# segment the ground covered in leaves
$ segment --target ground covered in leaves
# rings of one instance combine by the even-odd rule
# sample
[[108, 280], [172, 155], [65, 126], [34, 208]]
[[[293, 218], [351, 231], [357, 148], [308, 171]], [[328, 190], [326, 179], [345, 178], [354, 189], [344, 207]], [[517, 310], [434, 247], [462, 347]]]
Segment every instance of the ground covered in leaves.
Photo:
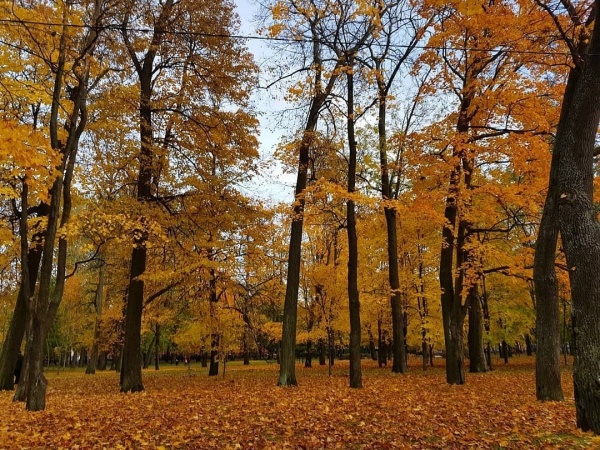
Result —
[[389, 369], [379, 369], [370, 361], [363, 361], [363, 389], [353, 390], [347, 387], [347, 362], [337, 362], [332, 377], [327, 376], [327, 367], [296, 368], [300, 386], [293, 388], [276, 388], [278, 365], [257, 362], [245, 367], [236, 362], [227, 364], [225, 376], [209, 377], [199, 364], [186, 367], [163, 366], [160, 371], [144, 371], [145, 392], [136, 394], [119, 394], [117, 373], [106, 372], [87, 377], [81, 370], [50, 371], [46, 412], [26, 413], [23, 404], [12, 403], [12, 392], [0, 392], [0, 448], [128, 449], [453, 449], [600, 448], [600, 438], [576, 430], [571, 374], [565, 369], [563, 381], [567, 401], [560, 403], [540, 403], [535, 401], [533, 358], [512, 358], [507, 366], [501, 364], [491, 373], [469, 375], [465, 386], [448, 386], [442, 367], [423, 372], [414, 364], [407, 375], [392, 375]]

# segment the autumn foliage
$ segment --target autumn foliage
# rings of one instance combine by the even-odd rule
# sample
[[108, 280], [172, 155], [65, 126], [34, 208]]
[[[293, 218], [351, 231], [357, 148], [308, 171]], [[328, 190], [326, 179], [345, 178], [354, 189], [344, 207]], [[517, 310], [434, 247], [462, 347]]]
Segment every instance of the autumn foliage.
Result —
[[[570, 448], [600, 445], [594, 437], [575, 431], [574, 404], [579, 428], [600, 431], [598, 292], [600, 288], [600, 232], [594, 198], [600, 94], [600, 51], [600, 27], [593, 31], [600, 0], [396, 0], [266, 0], [257, 7], [261, 25], [245, 37], [233, 0], [39, 1], [0, 1], [0, 369], [1, 446], [69, 448]], [[280, 188], [270, 176], [277, 171], [298, 177], [283, 201], [257, 194], [259, 187]], [[279, 127], [272, 149], [258, 138]], [[264, 44], [265, 58], [249, 50], [256, 43]], [[13, 384], [14, 368], [22, 363], [21, 379]], [[574, 371], [560, 366], [575, 354]], [[574, 204], [583, 221], [567, 213]], [[277, 122], [264, 122], [267, 110]]]

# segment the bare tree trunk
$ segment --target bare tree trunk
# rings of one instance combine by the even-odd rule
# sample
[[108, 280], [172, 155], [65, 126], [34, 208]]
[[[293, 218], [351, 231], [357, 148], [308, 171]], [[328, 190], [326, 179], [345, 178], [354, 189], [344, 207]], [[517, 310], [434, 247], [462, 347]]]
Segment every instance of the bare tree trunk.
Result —
[[[564, 126], [559, 127], [554, 148], [561, 152], [558, 170], [558, 214], [560, 231], [569, 270], [573, 305], [574, 333], [577, 343], [573, 375], [574, 381], [577, 427], [600, 434], [600, 385], [598, 377], [600, 370], [600, 275], [600, 226], [594, 201], [594, 186], [595, 166], [594, 162], [595, 142], [600, 118], [600, 27], [595, 26], [585, 61], [566, 116]], [[591, 19], [595, 19], [600, 6], [600, 0], [595, 0]]]
[[[350, 343], [349, 347], [350, 355], [350, 388], [362, 388], [361, 351], [360, 306], [358, 284], [358, 241], [356, 229], [355, 201], [350, 197], [346, 202], [347, 206], [348, 257], [348, 289], [350, 324]], [[348, 117], [347, 121], [349, 153], [348, 180], [348, 193], [352, 195], [355, 191], [357, 152], [354, 127], [355, 124], [353, 74], [354, 61], [352, 55], [347, 55], [348, 61], [347, 79], [348, 87]]]
[[144, 245], [146, 232], [139, 229], [139, 238], [137, 238], [132, 251], [130, 274], [125, 320], [125, 327], [124, 342], [121, 354], [121, 392], [136, 392], [144, 390], [142, 379], [141, 342], [141, 330], [143, 303], [144, 282], [138, 277], [145, 272], [146, 262], [146, 246]]
[[160, 340], [160, 325], [157, 321], [156, 325], [155, 334], [155, 345], [154, 349], [155, 353], [154, 358], [155, 356], [154, 367], [156, 371], [158, 371], [160, 367], [159, 368], [160, 362], [159, 363], [160, 357], [160, 346], [159, 348]]
[[307, 368], [312, 368], [312, 341], [308, 339], [306, 347], [306, 354], [304, 367]]
[[[384, 203], [384, 213], [386, 221], [388, 266], [388, 279], [391, 293], [390, 297], [392, 316], [393, 356], [392, 373], [404, 373], [406, 369], [405, 343], [403, 315], [400, 292], [398, 257], [398, 252], [396, 209], [392, 206]], [[386, 100], [387, 94], [383, 79], [378, 77], [379, 104], [378, 113], [378, 141], [380, 161], [382, 196], [384, 202], [392, 200], [394, 196], [392, 190], [389, 173], [387, 154], [386, 111]], [[377, 70], [381, 72], [381, 61], [377, 61]]]
[[468, 317], [469, 327], [468, 331], [469, 363], [469, 371], [472, 373], [481, 373], [487, 371], [486, 359], [483, 344], [483, 319], [482, 308], [477, 285], [474, 285], [469, 291], [470, 300], [468, 302]]
[[451, 176], [449, 193], [446, 202], [445, 215], [447, 223], [442, 232], [443, 242], [440, 260], [440, 286], [442, 290], [441, 297], [446, 356], [446, 376], [448, 384], [464, 384], [465, 380], [464, 369], [463, 342], [463, 324], [465, 315], [459, 294], [455, 291], [454, 274], [453, 263], [455, 240], [453, 228], [456, 223], [457, 209], [458, 184], [460, 179], [460, 169], [454, 169]]
[[209, 368], [209, 376], [217, 376], [219, 371], [219, 361], [218, 357], [220, 337], [219, 334], [213, 334], [211, 341], [210, 361]]
[[[0, 390], [14, 390], [14, 371], [25, 332], [27, 321], [27, 300], [23, 295], [23, 287], [21, 282], [14, 311], [2, 348], [0, 355]], [[42, 255], [42, 249], [38, 240], [44, 235], [36, 235], [32, 241], [29, 248], [27, 257], [30, 289], [34, 288], [36, 284], [38, 271]], [[44, 209], [47, 209], [47, 205], [44, 205]]]
[[305, 205], [304, 191], [307, 185], [307, 174], [309, 159], [309, 151], [312, 140], [312, 136], [317, 126], [319, 112], [325, 98], [318, 95], [313, 98], [308, 119], [300, 146], [298, 171], [295, 192], [295, 197], [288, 255], [288, 268], [283, 317], [282, 342], [280, 356], [280, 368], [278, 386], [290, 386], [297, 385], [295, 370], [295, 358], [296, 338], [298, 291], [300, 283], [301, 249], [302, 243], [304, 205]]
[[98, 270], [98, 283], [95, 295], [95, 309], [94, 338], [91, 353], [86, 370], [86, 374], [95, 374], [98, 359], [100, 332], [100, 323], [102, 315], [104, 280], [104, 270], [105, 266], [102, 262]]
[[[140, 135], [139, 170], [137, 180], [137, 201], [146, 202], [151, 198], [154, 154], [153, 147], [154, 143], [152, 119], [152, 99], [154, 63], [159, 47], [165, 36], [165, 24], [169, 18], [174, 4], [174, 0], [166, 0], [161, 6], [160, 12], [155, 21], [152, 40], [153, 44], [148, 48], [141, 61], [138, 57], [138, 52], [129, 40], [127, 23], [122, 27], [122, 32], [130, 57], [135, 65], [140, 85], [140, 101], [139, 105]], [[122, 355], [123, 355], [121, 375], [121, 392], [135, 392], [144, 390], [142, 379], [141, 340], [141, 330], [144, 293], [144, 283], [139, 277], [145, 273], [147, 252], [145, 244], [148, 238], [148, 233], [146, 229], [146, 217], [140, 217], [138, 227], [134, 232], [134, 246], [131, 256], [131, 263], [125, 320], [125, 335]]]
[[143, 369], [147, 369], [149, 366], [151, 361], [154, 354], [154, 349], [156, 342], [156, 335], [154, 334], [148, 348], [145, 353], [144, 355], [143, 362]]
[[[555, 263], [558, 234], [558, 173], [561, 148], [555, 145], [552, 154], [549, 185], [535, 247], [533, 276], [535, 289], [536, 325], [536, 396], [538, 400], [547, 401], [563, 401], [564, 397], [561, 384], [560, 363], [560, 321], [558, 283], [556, 274]], [[575, 68], [570, 71], [565, 91], [557, 133], [561, 132], [571, 103], [574, 92], [579, 80], [579, 69]]]
[[324, 87], [321, 54], [321, 45], [316, 27], [312, 24], [311, 31], [314, 38], [312, 51], [313, 67], [317, 68], [314, 81], [314, 89], [315, 93], [311, 100], [307, 120], [300, 144], [298, 169], [295, 192], [288, 256], [288, 267], [286, 289], [284, 304], [282, 336], [280, 358], [279, 386], [290, 386], [297, 385], [295, 370], [295, 360], [298, 292], [300, 281], [300, 274], [303, 227], [303, 218], [305, 201], [304, 192], [307, 185], [310, 147], [313, 141], [313, 135], [317, 128], [320, 111], [330, 94], [339, 75], [338, 70], [339, 62], [331, 74], [329, 79]]

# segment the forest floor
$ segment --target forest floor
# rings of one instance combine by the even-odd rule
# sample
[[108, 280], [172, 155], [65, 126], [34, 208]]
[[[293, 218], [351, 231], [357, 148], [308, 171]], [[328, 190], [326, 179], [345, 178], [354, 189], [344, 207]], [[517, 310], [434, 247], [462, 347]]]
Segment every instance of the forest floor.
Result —
[[[347, 375], [348, 361], [336, 361], [332, 376], [314, 360], [314, 368], [297, 367], [298, 388], [277, 388], [278, 365], [255, 361], [249, 367], [233, 361], [227, 364], [225, 376], [211, 377], [196, 363], [186, 366], [165, 365], [158, 371], [144, 370], [145, 393], [120, 394], [117, 373], [103, 372], [85, 376], [82, 369], [50, 371], [46, 412], [26, 413], [23, 403], [12, 403], [12, 392], [0, 392], [0, 449], [125, 449], [455, 449], [600, 448], [600, 438], [576, 430], [572, 378], [569, 368], [562, 373], [566, 401], [541, 403], [535, 400], [534, 358], [514, 357], [506, 366], [498, 360], [494, 372], [468, 375], [464, 386], [447, 386], [443, 367], [422, 371], [414, 358], [407, 375], [393, 375], [389, 368], [379, 369], [374, 362], [363, 360], [363, 389], [349, 389]], [[439, 367], [444, 361], [436, 360]]]

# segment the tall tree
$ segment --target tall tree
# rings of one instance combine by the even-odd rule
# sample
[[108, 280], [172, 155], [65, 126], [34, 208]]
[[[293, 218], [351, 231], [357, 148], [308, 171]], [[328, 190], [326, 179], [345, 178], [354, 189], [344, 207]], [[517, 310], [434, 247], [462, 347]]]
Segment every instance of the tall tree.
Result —
[[[398, 260], [397, 211], [392, 201], [398, 199], [399, 188], [397, 172], [400, 168], [397, 161], [389, 161], [387, 139], [388, 100], [393, 85], [402, 67], [412, 53], [428, 25], [428, 21], [420, 22], [413, 7], [406, 2], [399, 2], [389, 6], [382, 17], [377, 18], [382, 22], [381, 31], [369, 49], [377, 87], [377, 124], [379, 159], [380, 163], [381, 195], [384, 202], [383, 208], [386, 221], [388, 261], [388, 272], [392, 318], [392, 329], [393, 357], [392, 372], [404, 373], [406, 369], [405, 342], [403, 316], [400, 287]], [[412, 124], [412, 117], [408, 117], [403, 130], [406, 133]], [[398, 35], [406, 37], [407, 41], [399, 46], [396, 40]], [[396, 51], [400, 47], [400, 52]]]
[[89, 356], [88, 363], [86, 369], [86, 374], [95, 374], [98, 361], [100, 340], [100, 330], [103, 306], [104, 288], [104, 283], [105, 265], [104, 261], [100, 261], [100, 264], [98, 268], [98, 279], [94, 297], [94, 310], [95, 314], [94, 327], [93, 341], [91, 353]]
[[[327, 2], [317, 3], [307, 1], [307, 4], [285, 3], [275, 3], [271, 8], [273, 14], [274, 24], [271, 28], [272, 35], [283, 36], [297, 36], [299, 32], [310, 45], [306, 51], [307, 59], [311, 62], [310, 66], [296, 69], [301, 72], [308, 71], [311, 75], [306, 120], [298, 144], [298, 166], [289, 243], [286, 288], [283, 317], [283, 324], [278, 385], [283, 386], [297, 385], [295, 370], [295, 357], [298, 303], [305, 201], [305, 191], [307, 186], [309, 170], [309, 155], [322, 110], [328, 101], [341, 74], [340, 69], [343, 65], [342, 59], [335, 57], [332, 64], [324, 55], [323, 45], [320, 40], [326, 23]], [[298, 17], [298, 23], [289, 23], [292, 14]], [[326, 66], [327, 61], [332, 67]]]
[[[447, 120], [430, 128], [436, 134], [442, 126], [447, 134], [442, 148], [438, 147], [446, 166], [447, 191], [444, 208], [446, 222], [443, 228], [440, 255], [440, 287], [446, 346], [447, 381], [452, 384], [464, 384], [463, 327], [467, 312], [471, 312], [470, 323], [473, 327], [471, 338], [472, 357], [476, 362], [471, 370], [484, 370], [482, 333], [476, 331], [481, 327], [482, 316], [473, 302], [477, 300], [484, 270], [483, 247], [478, 235], [504, 233], [519, 225], [522, 207], [515, 203], [516, 199], [526, 205], [523, 194], [516, 195], [507, 189], [497, 200], [506, 216], [495, 222], [480, 213], [480, 206], [487, 204], [480, 199], [491, 187], [491, 179], [485, 175], [485, 170], [510, 173], [519, 167], [524, 156], [519, 150], [521, 139], [537, 150], [543, 148], [541, 136], [547, 135], [551, 127], [547, 118], [528, 113], [524, 108], [553, 108], [543, 98], [530, 95], [530, 89], [540, 89], [539, 81], [531, 73], [546, 73], [535, 64], [532, 49], [544, 48], [544, 42], [522, 36], [523, 30], [533, 28], [541, 30], [546, 22], [536, 13], [527, 14], [503, 2], [456, 2], [444, 5], [429, 44], [438, 48], [432, 69], [436, 74], [432, 79], [436, 85], [457, 95], [459, 104], [456, 112], [447, 116]], [[500, 141], [514, 142], [501, 157], [495, 158]], [[433, 50], [424, 53], [424, 61], [434, 55]], [[501, 161], [506, 155], [513, 168]]]
[[[594, 26], [593, 33], [580, 35], [580, 39], [587, 40], [591, 39], [585, 53], [579, 55], [581, 60], [580, 72], [573, 91], [567, 91], [563, 100], [567, 103], [563, 122], [558, 130], [554, 147], [561, 157], [557, 165], [557, 179], [558, 185], [557, 194], [559, 227], [565, 251], [571, 286], [575, 338], [577, 343], [574, 367], [574, 378], [577, 427], [600, 434], [600, 387], [597, 382], [600, 371], [600, 360], [598, 352], [600, 348], [600, 325], [597, 318], [600, 313], [600, 227], [593, 197], [594, 189], [594, 164], [595, 144], [600, 118], [600, 33], [600, 27]], [[589, 25], [596, 19], [600, 1], [595, 0], [586, 21]]]
[[[32, 137], [43, 132], [45, 126], [44, 113], [52, 98], [47, 93], [52, 90], [48, 85], [48, 67], [43, 56], [34, 52], [26, 54], [20, 50], [29, 44], [12, 36], [18, 30], [21, 24], [14, 24], [5, 35], [6, 40], [15, 39], [19, 44], [13, 46], [5, 45], [2, 50], [3, 60], [11, 63], [5, 65], [1, 75], [1, 81], [3, 104], [1, 111], [4, 130], [6, 134], [3, 138], [17, 140], [31, 149], [13, 149], [10, 154], [2, 155], [2, 159], [21, 169], [30, 171], [31, 175], [27, 181], [30, 198], [26, 214], [30, 220], [47, 217], [49, 210], [48, 190], [52, 182], [53, 173], [47, 169], [58, 164], [56, 151], [44, 143], [32, 141]], [[6, 336], [0, 354], [0, 390], [14, 390], [14, 369], [25, 332], [26, 322], [27, 299], [19, 292]], [[42, 253], [42, 245], [45, 231], [43, 226], [32, 226], [27, 260], [29, 265], [30, 286], [36, 285]], [[18, 209], [19, 192], [5, 192], [9, 186], [14, 186], [10, 174], [4, 174], [3, 179], [8, 185], [4, 187], [5, 196], [11, 199], [14, 217], [19, 217], [23, 208]], [[12, 11], [3, 8], [0, 13], [10, 21], [16, 21]], [[40, 161], [48, 161], [43, 173], [39, 173]], [[5, 143], [7, 150], [15, 144], [9, 141]], [[15, 119], [22, 125], [16, 126]], [[55, 155], [45, 154], [48, 150]], [[39, 159], [33, 157], [39, 154]]]
[[[45, 406], [46, 382], [43, 372], [44, 344], [62, 298], [65, 282], [67, 255], [67, 238], [63, 235], [59, 235], [56, 268], [54, 264], [56, 239], [59, 226], [63, 227], [69, 222], [71, 211], [71, 187], [79, 141], [87, 122], [87, 98], [93, 53], [98, 39], [98, 31], [104, 9], [100, 1], [83, 6], [82, 12], [93, 26], [85, 31], [79, 42], [70, 35], [69, 23], [72, 14], [80, 13], [74, 6], [63, 3], [59, 9], [62, 19], [62, 29], [59, 35], [57, 62], [47, 61], [54, 67], [53, 92], [49, 122], [49, 134], [51, 147], [61, 153], [61, 160], [58, 166], [58, 174], [50, 190], [49, 212], [43, 249], [40, 273], [40, 280], [36, 295], [30, 297], [27, 303], [28, 325], [26, 333], [26, 344], [21, 382], [14, 399], [25, 401], [27, 410], [43, 410]], [[61, 119], [61, 110], [66, 102], [70, 104], [65, 121], [66, 138], [62, 140], [59, 134], [59, 123]], [[32, 33], [28, 34], [35, 42], [42, 37]]]
[[[152, 118], [153, 75], [161, 69], [154, 64], [163, 43], [174, 5], [174, 0], [167, 0], [158, 10], [153, 25], [152, 36], [146, 47], [146, 52], [140, 57], [130, 37], [131, 17], [135, 12], [136, 2], [130, 3], [123, 19], [122, 34], [129, 55], [134, 65], [139, 82], [140, 101], [139, 106], [140, 132], [139, 170], [136, 183], [137, 187], [136, 198], [139, 202], [149, 202], [152, 197], [152, 183], [155, 170], [155, 157]], [[139, 277], [145, 273], [148, 234], [146, 220], [143, 216], [139, 220], [139, 228], [134, 231], [134, 241], [131, 257], [130, 279], [127, 294], [125, 318], [125, 335], [120, 383], [122, 392], [134, 392], [143, 390], [142, 377], [142, 366], [140, 346], [141, 342], [141, 326], [144, 295], [144, 281]]]
[[354, 98], [354, 87], [355, 53], [345, 54], [346, 65], [347, 95], [347, 128], [349, 153], [348, 168], [348, 181], [347, 188], [349, 197], [346, 201], [346, 222], [348, 241], [348, 291], [350, 326], [350, 370], [349, 374], [350, 380], [350, 387], [357, 388], [362, 388], [361, 351], [361, 337], [360, 306], [358, 284], [358, 240], [356, 226], [356, 216], [354, 195], [356, 186], [357, 145], [355, 131], [355, 124], [356, 118]]
[[[564, 399], [561, 382], [560, 357], [560, 322], [558, 281], [555, 266], [559, 230], [558, 213], [559, 192], [558, 175], [563, 147], [555, 142], [552, 152], [548, 189], [536, 241], [533, 277], [534, 279], [536, 306], [536, 396], [538, 400], [560, 401]], [[570, 70], [561, 106], [561, 113], [557, 129], [557, 136], [562, 136], [565, 132], [564, 128], [571, 112], [571, 106], [585, 63], [585, 55], [589, 42], [590, 29], [596, 16], [595, 10], [589, 13], [588, 19], [583, 18], [586, 12], [585, 5], [581, 5], [577, 8], [568, 0], [563, 3], [566, 8], [562, 12], [546, 1], [535, 1], [553, 20], [557, 27], [558, 37], [568, 48], [571, 53], [573, 66]], [[558, 18], [562, 14], [568, 16], [571, 23], [567, 25], [574, 30], [575, 36], [571, 38]]]
[[[149, 274], [147, 268], [152, 256], [148, 249], [151, 229], [161, 228], [163, 232], [177, 235], [190, 230], [196, 220], [219, 202], [236, 196], [231, 183], [247, 179], [256, 169], [252, 162], [256, 157], [256, 140], [253, 133], [256, 122], [247, 107], [248, 89], [254, 81], [255, 68], [244, 44], [225, 37], [238, 27], [233, 4], [225, 0], [219, 3], [219, 8], [198, 2], [168, 0], [164, 3], [132, 1], [125, 5], [121, 27], [123, 40], [137, 79], [139, 95], [139, 149], [137, 153], [138, 172], [135, 178], [138, 217], [137, 229], [133, 230], [134, 246], [132, 253], [130, 279], [127, 295], [124, 358], [120, 389], [126, 393], [142, 390], [140, 347], [143, 306], [154, 294], [146, 297], [144, 293]], [[210, 236], [192, 245], [194, 256], [203, 255], [204, 269], [211, 266]], [[197, 261], [182, 272], [188, 275], [200, 268]], [[170, 281], [156, 291], [166, 293]], [[190, 202], [197, 202], [192, 215]], [[196, 239], [196, 233], [192, 232], [187, 236]], [[174, 223], [178, 218], [186, 225]], [[153, 31], [146, 33], [148, 26]]]

